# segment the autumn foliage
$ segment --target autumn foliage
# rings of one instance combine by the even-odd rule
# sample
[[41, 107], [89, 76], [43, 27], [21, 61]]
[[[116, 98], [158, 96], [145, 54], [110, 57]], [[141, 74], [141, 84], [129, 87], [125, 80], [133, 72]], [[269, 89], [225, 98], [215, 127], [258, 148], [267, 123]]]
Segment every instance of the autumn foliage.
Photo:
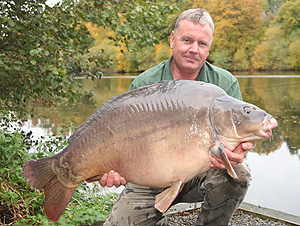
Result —
[[[191, 0], [182, 2], [182, 10], [199, 7], [206, 9], [211, 15], [215, 24], [215, 30], [213, 42], [208, 60], [214, 64], [230, 70], [299, 70], [300, 64], [300, 20], [300, 0], [236, 0], [210, 0], [200, 1]], [[100, 27], [96, 28], [91, 24], [87, 24], [88, 28], [95, 40], [95, 45], [93, 48], [104, 50], [114, 62], [108, 72], [131, 72], [142, 71], [168, 58], [172, 53], [169, 47], [168, 39], [157, 41], [155, 46], [137, 45], [133, 40], [128, 44], [132, 47], [135, 47], [136, 51], [128, 52], [124, 45], [116, 47], [106, 38], [110, 31]], [[173, 19], [169, 22], [168, 29], [163, 29], [158, 31], [162, 37], [168, 37], [173, 27], [177, 15], [173, 15]], [[97, 35], [102, 32], [101, 36]]]

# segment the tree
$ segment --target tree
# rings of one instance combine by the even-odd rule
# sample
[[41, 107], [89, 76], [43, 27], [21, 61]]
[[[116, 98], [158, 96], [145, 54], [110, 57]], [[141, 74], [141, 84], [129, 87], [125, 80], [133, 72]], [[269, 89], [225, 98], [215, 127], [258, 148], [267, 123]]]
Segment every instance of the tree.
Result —
[[156, 64], [161, 63], [163, 61], [167, 60], [170, 56], [172, 54], [172, 50], [170, 48], [169, 43], [164, 43], [161, 41], [160, 43], [155, 46], [155, 60]]
[[285, 38], [283, 33], [279, 26], [272, 26], [266, 31], [264, 39], [255, 49], [254, 54], [252, 58], [252, 65], [255, 70], [284, 70], [291, 69], [289, 64], [288, 59], [289, 54], [288, 49], [289, 44], [287, 39]]
[[264, 9], [264, 16], [263, 14], [264, 20], [264, 26], [268, 27], [269, 25], [274, 19], [278, 11], [284, 2], [286, 2], [286, 0], [264, 0], [263, 11]]
[[300, 0], [290, 0], [283, 4], [281, 8], [279, 9], [275, 22], [279, 23], [281, 27], [287, 35], [290, 35], [292, 32], [297, 30], [300, 29]]
[[[168, 22], [168, 14], [178, 10], [173, 1], [157, 1], [153, 2], [137, 0], [111, 1], [95, 1], [83, 0], [77, 1], [63, 0], [52, 7], [45, 5], [46, 0], [8, 0], [0, 2], [1, 27], [0, 32], [0, 103], [3, 108], [14, 111], [29, 113], [34, 111], [31, 104], [35, 100], [46, 105], [50, 105], [65, 98], [74, 101], [82, 95], [81, 91], [76, 89], [74, 77], [78, 73], [84, 72], [94, 78], [100, 78], [102, 74], [102, 69], [108, 66], [110, 61], [102, 51], [91, 55], [83, 61], [81, 56], [88, 53], [88, 48], [91, 41], [85, 22], [90, 22], [111, 30], [113, 34], [110, 38], [117, 45], [124, 45], [128, 47], [129, 40], [134, 40], [138, 43], [146, 43], [151, 46], [156, 40], [153, 30]], [[99, 69], [92, 75], [88, 70], [91, 62], [95, 62]]]
[[238, 49], [237, 50], [234, 55], [232, 60], [233, 62], [233, 69], [238, 70], [245, 70], [249, 69], [248, 55], [245, 49], [245, 48], [242, 47]]
[[263, 41], [256, 47], [252, 59], [254, 69], [267, 70], [273, 69], [286, 70], [296, 70], [300, 68], [300, 63], [299, 58], [300, 52], [299, 47], [300, 23], [299, 19], [300, 13], [300, 0], [293, 0], [285, 2], [282, 6], [278, 11], [278, 13], [273, 22], [267, 30], [264, 37]]
[[210, 0], [207, 6], [210, 13], [214, 21], [216, 29], [213, 44], [214, 42], [214, 48], [221, 47], [225, 48], [232, 53], [236, 51], [242, 42], [246, 41], [248, 36], [254, 36], [261, 26], [262, 24], [262, 2], [259, 0], [239, 0], [235, 1], [229, 0], [219, 2], [214, 0]]
[[262, 8], [263, 2], [260, 0], [228, 0], [224, 1], [210, 0], [204, 6], [212, 16], [215, 25], [215, 29], [211, 51], [210, 60], [215, 61], [220, 61], [219, 56], [221, 56], [231, 61], [226, 63], [228, 70], [231, 66], [233, 59], [237, 60], [237, 63], [233, 62], [235, 64], [239, 64], [240, 59], [235, 58], [241, 54], [237, 54], [234, 59], [233, 56], [238, 50], [243, 51], [249, 54], [253, 53], [252, 44], [248, 45], [255, 39], [258, 39], [258, 33], [262, 26]]
[[288, 1], [286, 0], [264, 0], [264, 9], [266, 12], [270, 12], [275, 15], [276, 15], [278, 11], [284, 2]]
[[[300, 39], [296, 40], [291, 43], [289, 47], [290, 53], [290, 59], [291, 67], [296, 70], [300, 70], [300, 40], [298, 40]], [[298, 35], [300, 35], [299, 33]]]

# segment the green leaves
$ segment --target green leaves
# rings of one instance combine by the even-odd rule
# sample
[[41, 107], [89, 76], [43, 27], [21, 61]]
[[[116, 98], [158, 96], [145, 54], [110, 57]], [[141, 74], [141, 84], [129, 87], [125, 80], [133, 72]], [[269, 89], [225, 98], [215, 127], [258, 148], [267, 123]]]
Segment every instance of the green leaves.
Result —
[[[66, 52], [66, 49], [73, 49], [75, 53], [77, 48], [79, 48], [80, 42], [76, 45], [69, 45], [71, 39], [67, 37], [73, 32], [77, 33], [76, 28], [70, 29], [68, 23], [58, 23], [61, 16], [65, 16], [62, 8], [52, 9], [44, 4], [45, 1], [9, 1], [5, 4], [1, 4], [1, 13], [5, 15], [2, 19], [2, 42], [0, 42], [0, 51], [3, 56], [0, 65], [0, 103], [7, 109], [13, 110], [22, 113], [30, 113], [31, 106], [27, 102], [38, 100], [44, 104], [48, 105], [53, 103], [64, 89], [68, 89], [69, 83], [64, 84], [64, 86], [55, 84], [54, 87], [51, 83], [53, 80], [46, 78], [55, 76], [58, 78], [66, 77], [65, 62], [56, 60], [59, 58], [65, 59], [73, 56], [71, 51]], [[67, 19], [61, 21], [68, 21], [68, 17]]]
[[283, 4], [281, 8], [280, 8], [276, 17], [276, 22], [279, 23], [284, 31], [285, 32], [287, 32], [287, 34], [291, 34], [292, 32], [297, 30], [300, 29], [300, 21], [299, 17], [300, 11], [300, 0], [290, 0]]
[[8, 25], [11, 27], [14, 27], [16, 25], [14, 21], [10, 18], [8, 18], [7, 23], [8, 21]]
[[266, 30], [263, 41], [255, 48], [252, 60], [254, 69], [259, 70], [299, 70], [300, 66], [299, 56], [300, 56], [299, 44], [300, 26], [299, 27], [300, 21], [299, 22], [300, 12], [300, 0], [291, 0], [284, 3], [278, 11], [277, 15], [270, 25]]
[[44, 137], [43, 140], [33, 140], [31, 132], [26, 133], [19, 128], [16, 120], [13, 114], [5, 111], [0, 111], [0, 196], [1, 212], [0, 225], [13, 224], [48, 225], [91, 225], [100, 220], [104, 220], [109, 213], [117, 197], [117, 194], [99, 195], [99, 185], [93, 183], [89, 186], [85, 183], [79, 185], [69, 205], [64, 213], [56, 224], [48, 220], [44, 212], [43, 207], [44, 196], [43, 191], [36, 190], [32, 190], [22, 175], [23, 164], [30, 159], [38, 159], [50, 156], [62, 150], [67, 144], [67, 140], [63, 134], [68, 133], [70, 125], [65, 125], [64, 128], [58, 128], [58, 137]]
[[[34, 114], [34, 104], [39, 103], [48, 106], [63, 100], [75, 101], [84, 95], [88, 99], [93, 93], [83, 93], [76, 84], [75, 76], [81, 74], [94, 78], [100, 78], [104, 69], [111, 65], [111, 60], [103, 51], [89, 52], [92, 41], [85, 24], [89, 22], [105, 27], [117, 46], [127, 47], [128, 51], [132, 51], [140, 46], [151, 45], [156, 42], [160, 32], [153, 32], [161, 26], [166, 26], [168, 19], [168, 15], [178, 10], [172, 1], [117, 1], [63, 0], [51, 8], [45, 4], [46, 0], [8, 0], [10, 1], [0, 1], [0, 99], [1, 109], [13, 111], [19, 116], [24, 118], [29, 114]], [[5, 216], [1, 216], [0, 223], [19, 224], [50, 225], [42, 210], [43, 192], [31, 190], [22, 175], [22, 167], [25, 161], [32, 158], [40, 158], [52, 155], [54, 151], [61, 150], [66, 142], [63, 136], [59, 139], [53, 138], [36, 147], [37, 153], [28, 153], [28, 149], [35, 145], [29, 135], [19, 130], [11, 129], [12, 114], [0, 113], [0, 176], [0, 189], [1, 210], [5, 209]], [[97, 190], [92, 191], [96, 194], [87, 201], [84, 194], [87, 190], [86, 186], [79, 187], [84, 192], [74, 196], [69, 208], [56, 225], [63, 224], [69, 225], [90, 224], [105, 217], [109, 213], [115, 198], [110, 196], [106, 199], [100, 199]], [[91, 73], [90, 66], [93, 62], [96, 66]], [[136, 44], [129, 46], [129, 41]], [[84, 55], [87, 61], [82, 60]]]
[[[111, 38], [117, 46], [128, 47], [128, 51], [135, 50], [137, 45], [153, 45], [157, 40], [154, 30], [160, 26], [165, 25], [169, 14], [179, 9], [172, 6], [173, 2], [163, 1], [154, 2], [146, 1], [94, 1], [82, 0], [78, 1], [64, 0], [52, 7], [47, 6], [44, 0], [12, 0], [0, 3], [0, 20], [1, 24], [0, 35], [0, 103], [4, 108], [18, 112], [20, 116], [32, 113], [33, 106], [28, 104], [37, 101], [45, 105], [51, 105], [65, 97], [70, 100], [76, 100], [82, 95], [81, 91], [72, 88], [76, 82], [73, 78], [79, 74], [84, 74], [95, 79], [101, 77], [103, 70], [111, 64], [111, 60], [104, 53], [89, 55], [88, 62], [83, 62], [83, 56], [89, 54], [89, 47], [92, 41], [84, 22], [91, 22], [112, 31]], [[97, 67], [90, 73], [90, 63], [95, 63]], [[134, 47], [129, 45], [130, 40], [136, 43]]]

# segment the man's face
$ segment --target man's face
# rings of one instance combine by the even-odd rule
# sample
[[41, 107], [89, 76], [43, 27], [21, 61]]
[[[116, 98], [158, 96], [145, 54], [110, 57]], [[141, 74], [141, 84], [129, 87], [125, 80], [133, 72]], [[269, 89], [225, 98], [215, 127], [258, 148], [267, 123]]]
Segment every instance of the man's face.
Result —
[[185, 73], [194, 73], [199, 72], [209, 54], [209, 50], [211, 46], [212, 36], [212, 32], [210, 27], [208, 24], [204, 25], [204, 26], [198, 23], [196, 24], [188, 19], [184, 19], [178, 28], [176, 35], [172, 31], [170, 42], [170, 46], [173, 51], [173, 65], [175, 69]]

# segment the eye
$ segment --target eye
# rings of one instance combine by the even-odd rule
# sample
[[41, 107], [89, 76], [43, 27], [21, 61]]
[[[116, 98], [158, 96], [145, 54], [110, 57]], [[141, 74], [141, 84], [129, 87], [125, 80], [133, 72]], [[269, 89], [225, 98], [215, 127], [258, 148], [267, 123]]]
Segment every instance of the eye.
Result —
[[244, 113], [248, 115], [251, 114], [252, 110], [250, 107], [247, 106], [243, 108]]

